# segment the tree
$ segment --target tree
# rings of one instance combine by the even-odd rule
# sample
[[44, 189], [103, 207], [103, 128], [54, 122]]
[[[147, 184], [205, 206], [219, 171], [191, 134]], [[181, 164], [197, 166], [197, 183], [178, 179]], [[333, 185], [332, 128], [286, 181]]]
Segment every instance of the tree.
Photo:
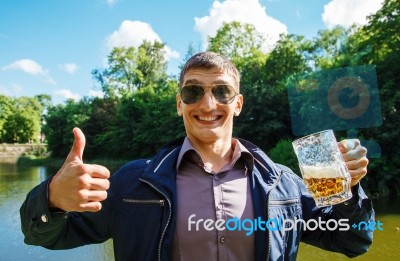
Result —
[[67, 100], [65, 104], [61, 104], [49, 107], [45, 118], [46, 124], [43, 129], [48, 143], [48, 151], [51, 151], [53, 157], [65, 157], [69, 151], [74, 139], [71, 131], [75, 127], [82, 127], [83, 125], [89, 118], [91, 108], [89, 99], [85, 98], [78, 102], [71, 100]]
[[337, 26], [332, 29], [322, 30], [318, 32], [318, 36], [314, 39], [312, 49], [313, 47], [313, 59], [316, 69], [324, 69], [337, 67], [346, 66], [350, 65], [354, 57], [347, 55], [349, 51], [349, 36], [357, 30], [356, 26], [346, 29], [340, 26]]
[[108, 67], [103, 70], [95, 69], [92, 72], [93, 77], [99, 82], [102, 89], [106, 96], [112, 97], [116, 95], [123, 95], [134, 92], [137, 89], [155, 82], [161, 78], [166, 78], [166, 65], [164, 49], [164, 44], [157, 42], [151, 43], [145, 40], [138, 48], [132, 47], [118, 47], [114, 48], [108, 57]]
[[19, 143], [24, 143], [30, 141], [38, 141], [39, 135], [40, 135], [41, 121], [40, 121], [43, 108], [42, 106], [36, 98], [25, 97], [13, 98], [6, 98], [2, 97], [1, 109], [4, 114], [0, 118], [0, 130], [2, 142]]
[[184, 130], [182, 120], [177, 116], [175, 96], [178, 90], [177, 82], [174, 80], [170, 80], [162, 84], [143, 87], [131, 94], [124, 96], [119, 99], [113, 124], [107, 132], [99, 133], [96, 137], [97, 144], [103, 144], [107, 149], [109, 155], [117, 155], [122, 158], [126, 159], [151, 156], [161, 147], [165, 145], [170, 141], [184, 135]]
[[9, 116], [12, 115], [13, 111], [12, 109], [13, 107], [13, 99], [10, 97], [2, 95], [0, 95], [0, 143], [6, 142], [5, 136], [6, 134], [6, 129], [4, 128], [4, 124], [6, 123]]
[[195, 47], [193, 42], [192, 41], [189, 45], [185, 55], [181, 62], [182, 63], [178, 66], [180, 70], [184, 67], [185, 64], [190, 58], [201, 50], [200, 46]]
[[368, 23], [353, 35], [352, 40], [353, 41], [352, 50], [353, 54], [359, 54], [356, 60], [358, 64], [372, 64], [376, 66], [378, 85], [380, 90], [381, 110], [383, 122], [382, 126], [361, 131], [362, 135], [368, 139], [373, 139], [377, 141], [382, 150], [381, 158], [372, 161], [370, 165], [370, 174], [366, 179], [373, 191], [383, 195], [400, 195], [400, 175], [399, 166], [400, 158], [396, 146], [392, 145], [400, 143], [400, 133], [398, 127], [400, 124], [400, 95], [399, 91], [400, 81], [400, 40], [399, 36], [400, 26], [400, 0], [385, 0], [381, 9], [377, 11], [374, 15], [369, 16]]
[[258, 32], [253, 25], [249, 24], [243, 24], [239, 22], [235, 21], [230, 23], [224, 23], [222, 27], [218, 30], [215, 36], [209, 38], [209, 45], [208, 50], [218, 53], [228, 58], [238, 66], [240, 67], [241, 61], [246, 63], [246, 59], [251, 59], [255, 57], [262, 56], [263, 52], [263, 44], [265, 40], [261, 33]]

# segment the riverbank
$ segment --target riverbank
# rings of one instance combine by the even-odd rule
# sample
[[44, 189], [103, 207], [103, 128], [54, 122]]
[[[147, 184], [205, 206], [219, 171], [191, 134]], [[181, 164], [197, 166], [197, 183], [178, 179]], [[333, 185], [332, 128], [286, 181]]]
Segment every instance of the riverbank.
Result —
[[[24, 166], [44, 166], [57, 169], [61, 167], [66, 159], [47, 157], [38, 157], [32, 156], [26, 157], [22, 156], [24, 157], [19, 157], [16, 162], [16, 164]], [[119, 160], [107, 159], [94, 159], [89, 161], [85, 161], [84, 163], [101, 165], [107, 167], [111, 172], [115, 171], [127, 163], [130, 160], [117, 159]]]
[[47, 145], [45, 144], [32, 144], [28, 143], [24, 144], [11, 144], [3, 143], [1, 144], [0, 145], [0, 158], [2, 158], [19, 157], [25, 155], [37, 155], [35, 156], [43, 155], [46, 153], [47, 149]]

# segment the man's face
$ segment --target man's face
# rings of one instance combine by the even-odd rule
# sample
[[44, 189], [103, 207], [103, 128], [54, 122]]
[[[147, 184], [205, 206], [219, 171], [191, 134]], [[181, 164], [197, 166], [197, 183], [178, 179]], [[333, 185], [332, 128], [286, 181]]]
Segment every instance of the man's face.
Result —
[[242, 108], [243, 98], [240, 94], [234, 97], [232, 102], [228, 104], [223, 104], [217, 101], [211, 92], [210, 86], [214, 84], [225, 84], [233, 86], [238, 94], [239, 88], [235, 78], [224, 72], [219, 71], [217, 68], [207, 69], [201, 69], [193, 68], [186, 72], [183, 79], [183, 86], [195, 82], [195, 83], [207, 86], [204, 96], [197, 102], [193, 104], [184, 104], [179, 93], [176, 98], [178, 115], [183, 116], [184, 124], [188, 138], [193, 142], [198, 142], [208, 144], [213, 143], [221, 139], [231, 139], [233, 126], [233, 117], [238, 116]]

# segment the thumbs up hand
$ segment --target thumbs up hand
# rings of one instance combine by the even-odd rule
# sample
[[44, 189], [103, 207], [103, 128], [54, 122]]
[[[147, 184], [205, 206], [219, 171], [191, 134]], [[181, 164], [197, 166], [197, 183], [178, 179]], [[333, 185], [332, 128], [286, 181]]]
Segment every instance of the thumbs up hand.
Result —
[[49, 203], [51, 208], [57, 208], [66, 211], [72, 211], [85, 212], [83, 211], [95, 212], [100, 210], [102, 206], [101, 202], [107, 198], [107, 190], [110, 186], [109, 179], [110, 173], [108, 169], [102, 166], [93, 164], [84, 164], [82, 158], [85, 145], [85, 137], [82, 131], [78, 128], [74, 128], [73, 131], [75, 139], [72, 147], [62, 167], [52, 179], [49, 185]]

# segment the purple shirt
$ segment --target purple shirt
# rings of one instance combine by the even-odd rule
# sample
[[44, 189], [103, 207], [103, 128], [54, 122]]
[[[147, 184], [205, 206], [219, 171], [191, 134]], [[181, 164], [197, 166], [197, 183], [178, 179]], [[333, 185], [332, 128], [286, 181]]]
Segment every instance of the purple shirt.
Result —
[[[254, 260], [254, 234], [244, 230], [229, 230], [225, 228], [225, 222], [230, 219], [237, 218], [236, 223], [245, 219], [254, 219], [254, 214], [249, 177], [253, 167], [253, 158], [249, 151], [236, 139], [232, 139], [233, 154], [231, 161], [227, 164], [217, 173], [205, 167], [203, 161], [190, 142], [186, 137], [179, 155], [177, 165], [177, 220], [171, 255], [171, 260], [191, 261], [202, 260]], [[235, 223], [230, 221], [229, 226], [233, 228]]]

